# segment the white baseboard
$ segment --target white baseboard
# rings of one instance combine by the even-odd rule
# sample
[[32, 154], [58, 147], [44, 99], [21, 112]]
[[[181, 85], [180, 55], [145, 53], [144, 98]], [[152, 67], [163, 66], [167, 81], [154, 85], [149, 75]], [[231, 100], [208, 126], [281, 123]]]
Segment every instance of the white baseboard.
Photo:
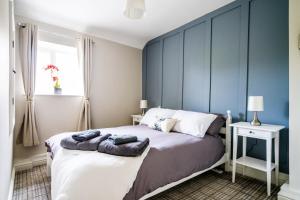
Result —
[[12, 200], [13, 198], [13, 191], [14, 187], [15, 175], [15, 167], [13, 167], [12, 170], [11, 175], [10, 186], [9, 187], [8, 200]]
[[33, 168], [34, 166], [38, 166], [41, 165], [46, 164], [47, 160], [47, 153], [42, 153], [44, 154], [40, 154], [30, 157], [31, 158], [21, 159], [17, 159], [14, 161], [14, 165], [15, 171], [21, 171]]
[[288, 183], [287, 183], [283, 185], [282, 184], [280, 192], [278, 194], [278, 200], [299, 200], [300, 198], [300, 191], [296, 191], [290, 188]]

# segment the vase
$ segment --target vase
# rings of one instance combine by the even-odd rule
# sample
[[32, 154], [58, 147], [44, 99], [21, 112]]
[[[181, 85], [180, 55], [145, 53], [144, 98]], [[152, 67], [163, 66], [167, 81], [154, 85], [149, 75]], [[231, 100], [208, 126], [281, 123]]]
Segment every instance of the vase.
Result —
[[61, 94], [62, 92], [62, 88], [55, 88], [54, 86], [54, 94]]

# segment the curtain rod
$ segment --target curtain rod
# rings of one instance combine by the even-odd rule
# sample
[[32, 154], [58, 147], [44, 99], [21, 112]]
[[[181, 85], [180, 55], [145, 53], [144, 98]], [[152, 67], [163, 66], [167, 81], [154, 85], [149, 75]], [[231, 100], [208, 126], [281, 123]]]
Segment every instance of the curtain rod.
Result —
[[[75, 37], [70, 36], [65, 34], [57, 33], [43, 29], [39, 29], [38, 31], [39, 31], [55, 35], [66, 38], [79, 40], [82, 38], [78, 36], [74, 38]], [[26, 27], [26, 23], [18, 22], [17, 25], [22, 27]], [[93, 39], [92, 43], [95, 44], [94, 40]]]
[[58, 33], [51, 31], [46, 30], [44, 29], [40, 29], [39, 27], [39, 32], [49, 33], [50, 34], [66, 38], [79, 40], [81, 38], [78, 36], [74, 36], [76, 37], [72, 36], [66, 34]]
[[24, 23], [18, 22], [17, 25], [22, 27], [26, 27], [26, 23]]
[[[82, 38], [79, 36], [73, 37], [66, 34], [57, 33], [52, 31], [50, 31], [43, 29], [39, 29], [39, 31], [47, 33], [61, 37], [67, 38], [70, 39], [80, 40]], [[92, 43], [95, 44], [94, 40], [93, 39]], [[76, 34], [79, 35], [79, 33]]]

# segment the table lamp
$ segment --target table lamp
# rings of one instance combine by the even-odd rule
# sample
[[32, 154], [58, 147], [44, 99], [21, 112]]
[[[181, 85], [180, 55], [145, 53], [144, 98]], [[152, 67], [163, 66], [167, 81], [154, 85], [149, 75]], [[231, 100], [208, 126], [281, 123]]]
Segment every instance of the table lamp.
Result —
[[148, 104], [147, 100], [140, 100], [140, 107], [142, 110], [142, 115], [143, 117], [145, 113], [145, 109], [148, 108]]
[[248, 111], [253, 111], [254, 113], [253, 120], [250, 122], [252, 126], [260, 126], [261, 124], [260, 120], [259, 122], [257, 111], [258, 112], [264, 111], [264, 107], [263, 96], [249, 96], [248, 101]]

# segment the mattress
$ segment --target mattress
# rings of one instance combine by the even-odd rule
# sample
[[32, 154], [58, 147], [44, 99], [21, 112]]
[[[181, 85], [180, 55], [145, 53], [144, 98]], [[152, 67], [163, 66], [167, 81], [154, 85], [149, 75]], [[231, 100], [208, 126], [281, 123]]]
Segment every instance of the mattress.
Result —
[[[129, 192], [125, 195], [124, 200], [133, 200], [138, 199], [160, 187], [164, 186], [170, 183], [175, 182], [192, 174], [199, 171], [204, 170], [214, 165], [217, 161], [221, 159], [225, 152], [225, 147], [220, 137], [212, 136], [206, 134], [204, 138], [198, 138], [193, 136], [175, 132], [167, 133], [160, 132], [143, 125], [137, 126], [125, 126], [112, 128], [100, 129], [101, 133], [122, 134], [128, 134], [135, 135], [139, 137], [148, 137], [150, 140], [150, 149], [139, 170], [135, 181]], [[60, 140], [65, 137], [73, 133], [61, 133], [50, 138], [45, 142], [49, 152], [51, 152], [52, 157], [55, 157], [55, 153], [61, 148], [60, 144]]]

